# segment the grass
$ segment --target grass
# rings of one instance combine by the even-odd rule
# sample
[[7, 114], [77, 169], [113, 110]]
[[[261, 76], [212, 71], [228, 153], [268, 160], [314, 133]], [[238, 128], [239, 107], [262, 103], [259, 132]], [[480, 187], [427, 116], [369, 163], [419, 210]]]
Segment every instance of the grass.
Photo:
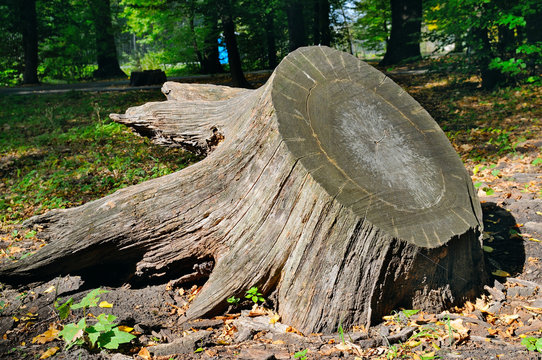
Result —
[[[3, 96], [0, 100], [0, 234], [11, 234], [3, 240], [9, 241], [15, 225], [32, 215], [44, 212], [49, 209], [75, 206], [111, 193], [121, 188], [176, 171], [198, 160], [194, 156], [179, 149], [165, 148], [154, 145], [148, 140], [134, 135], [126, 127], [109, 121], [108, 114], [114, 112], [124, 112], [128, 107], [165, 99], [158, 91], [134, 91], [121, 93], [88, 93], [74, 92], [62, 94]], [[24, 235], [16, 232], [19, 237]]]

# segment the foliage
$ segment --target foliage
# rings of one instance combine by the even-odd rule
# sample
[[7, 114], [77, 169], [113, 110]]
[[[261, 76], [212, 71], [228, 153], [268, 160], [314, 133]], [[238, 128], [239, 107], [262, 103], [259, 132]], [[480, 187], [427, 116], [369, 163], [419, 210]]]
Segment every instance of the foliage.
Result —
[[294, 355], [294, 358], [297, 359], [301, 360], [305, 360], [307, 359], [307, 355], [308, 349], [304, 349], [304, 350], [296, 352]]
[[[73, 299], [71, 298], [63, 304], [57, 307], [61, 319], [68, 316], [70, 310], [83, 309], [85, 315], [76, 323], [67, 323], [57, 335], [65, 341], [65, 348], [68, 349], [75, 345], [87, 345], [91, 348], [108, 349], [118, 349], [119, 345], [129, 342], [136, 337], [128, 332], [122, 330], [115, 324], [116, 316], [109, 314], [100, 314], [96, 317], [87, 315], [87, 310], [98, 306], [99, 295], [109, 292], [99, 288], [91, 291], [78, 303], [73, 304]], [[89, 326], [88, 321], [95, 322]]]
[[238, 298], [234, 296], [233, 296], [229, 298], [228, 297], [227, 302], [235, 306], [236, 305], [238, 305], [240, 301], [240, 298]]
[[387, 0], [359, 0], [355, 2], [355, 8], [359, 15], [359, 16], [355, 23], [354, 34], [356, 38], [360, 40], [364, 48], [371, 50], [381, 51], [385, 50], [385, 46], [389, 35], [391, 23], [391, 13], [390, 2]]
[[542, 338], [528, 337], [524, 337], [521, 342], [521, 344], [525, 346], [529, 351], [535, 351], [542, 352]]
[[531, 16], [542, 13], [542, 4], [536, 0], [531, 0], [518, 3], [503, 1], [473, 0], [462, 1], [458, 0], [449, 1], [437, 0], [431, 0], [427, 2], [425, 16], [431, 30], [427, 32], [426, 37], [440, 45], [440, 50], [448, 45], [455, 45], [457, 51], [467, 50], [467, 56], [458, 58], [459, 61], [470, 65], [472, 70], [476, 70], [480, 72], [484, 81], [484, 87], [489, 88], [508, 82], [509, 83], [521, 76], [525, 78], [534, 72], [537, 66], [542, 65], [542, 43], [536, 41], [531, 34], [531, 28], [536, 20], [531, 20]]
[[258, 292], [258, 288], [256, 287], [251, 287], [247, 292], [245, 296], [245, 298], [249, 299], [255, 303], [256, 304], [258, 304], [258, 302], [265, 302], [265, 298], [264, 298], [262, 293]]

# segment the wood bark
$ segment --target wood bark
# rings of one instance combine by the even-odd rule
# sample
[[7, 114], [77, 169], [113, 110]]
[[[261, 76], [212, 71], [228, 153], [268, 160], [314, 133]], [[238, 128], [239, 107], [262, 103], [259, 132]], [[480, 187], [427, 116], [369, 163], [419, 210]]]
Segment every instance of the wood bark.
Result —
[[127, 77], [120, 67], [118, 60], [112, 25], [111, 17], [110, 0], [91, 0], [89, 3], [93, 17], [94, 26], [98, 68], [93, 75], [96, 77], [102, 78], [115, 77]]
[[390, 0], [391, 10], [391, 31], [385, 55], [380, 65], [388, 65], [397, 64], [404, 61], [414, 61], [421, 58], [420, 47], [421, 31], [422, 9], [422, 0]]
[[38, 64], [38, 34], [37, 25], [36, 0], [22, 0], [20, 4], [20, 8], [24, 56], [25, 65], [23, 75], [23, 84], [35, 84], [39, 83], [37, 72]]
[[308, 45], [307, 36], [305, 29], [305, 24], [303, 10], [303, 4], [301, 0], [287, 0], [283, 3], [286, 9], [288, 28], [289, 46], [289, 50], [293, 51], [300, 47]]
[[242, 296], [253, 285], [274, 302], [283, 322], [305, 332], [335, 332], [339, 323], [345, 327], [372, 322], [400, 307], [437, 311], [478, 294], [486, 279], [481, 245], [482, 213], [469, 176], [444, 134], [427, 112], [388, 77], [352, 56], [324, 47], [307, 47], [291, 53], [280, 64], [265, 85], [256, 90], [198, 85], [165, 83], [163, 90], [169, 99], [129, 109], [124, 115], [114, 114], [110, 117], [161, 144], [199, 149], [207, 158], [181, 171], [136, 185], [76, 208], [52, 211], [29, 219], [25, 225], [40, 228], [39, 236], [51, 242], [33, 255], [0, 269], [0, 282], [21, 282], [37, 280], [68, 273], [89, 276], [97, 269], [123, 268], [127, 272], [125, 280], [136, 285], [179, 278], [179, 284], [209, 270], [209, 278], [185, 315], [188, 320], [223, 312], [231, 295]]

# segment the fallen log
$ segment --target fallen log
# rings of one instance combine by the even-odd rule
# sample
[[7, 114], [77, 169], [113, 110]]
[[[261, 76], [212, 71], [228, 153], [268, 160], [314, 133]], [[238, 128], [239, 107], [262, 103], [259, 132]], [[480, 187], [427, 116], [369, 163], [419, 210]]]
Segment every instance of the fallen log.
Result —
[[350, 55], [321, 46], [298, 49], [283, 60], [265, 85], [256, 90], [166, 83], [163, 88], [169, 100], [128, 109], [125, 115], [111, 114], [111, 118], [165, 146], [181, 146], [208, 156], [204, 160], [176, 173], [136, 185], [75, 208], [52, 211], [29, 219], [25, 225], [40, 228], [39, 236], [51, 242], [33, 255], [0, 269], [0, 281], [16, 283], [40, 280], [63, 274], [95, 275], [109, 272], [102, 282], [115, 277], [134, 284], [192, 278], [206, 272], [208, 279], [186, 313], [187, 319], [214, 315], [226, 309], [228, 296], [241, 296], [254, 285], [267, 297], [272, 298], [284, 322], [303, 332], [335, 332], [339, 323], [344, 327], [377, 320], [399, 307], [437, 311], [480, 293], [486, 280], [481, 242], [482, 222], [480, 205], [467, 172], [443, 132], [427, 112], [388, 77]]

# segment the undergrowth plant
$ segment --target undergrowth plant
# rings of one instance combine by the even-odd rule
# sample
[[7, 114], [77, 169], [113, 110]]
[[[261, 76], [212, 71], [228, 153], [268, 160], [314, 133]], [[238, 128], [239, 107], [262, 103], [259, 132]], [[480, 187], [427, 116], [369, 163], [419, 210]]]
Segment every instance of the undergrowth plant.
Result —
[[95, 317], [87, 312], [91, 308], [98, 307], [99, 295], [109, 292], [99, 288], [91, 291], [79, 302], [74, 304], [72, 297], [61, 305], [54, 303], [61, 320], [67, 319], [73, 309], [82, 309], [84, 314], [82, 318], [76, 323], [71, 323], [64, 325], [58, 335], [65, 343], [65, 349], [68, 349], [76, 345], [81, 346], [85, 345], [92, 349], [118, 349], [119, 345], [129, 342], [136, 337], [128, 332], [124, 331], [114, 321], [118, 318], [111, 314], [100, 314]]

